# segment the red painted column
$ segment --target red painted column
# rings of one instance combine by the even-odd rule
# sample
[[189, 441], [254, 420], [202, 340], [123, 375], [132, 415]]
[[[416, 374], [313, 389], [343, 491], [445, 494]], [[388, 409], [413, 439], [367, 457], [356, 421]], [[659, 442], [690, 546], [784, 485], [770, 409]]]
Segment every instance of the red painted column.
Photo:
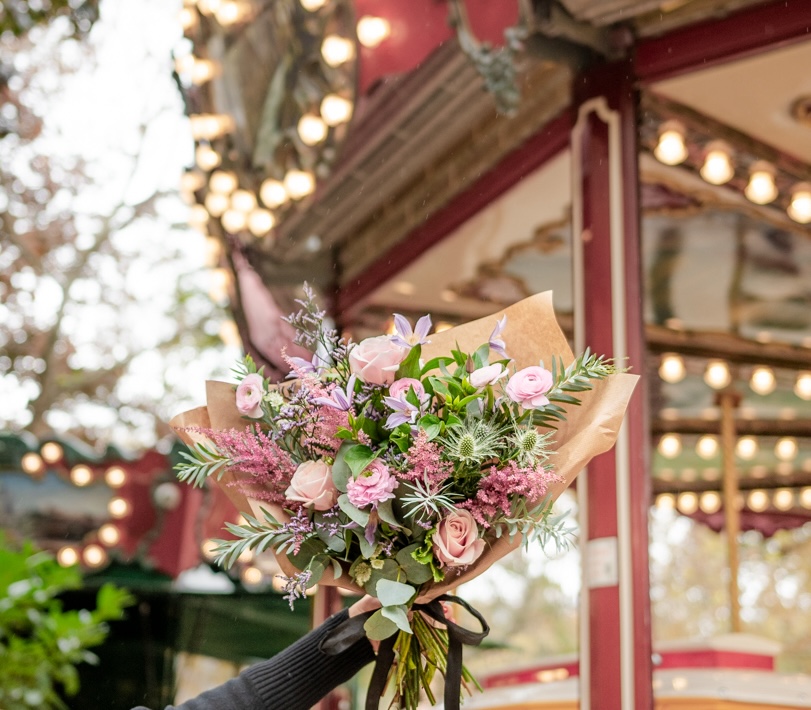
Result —
[[585, 710], [644, 710], [653, 708], [648, 557], [648, 513], [650, 494], [646, 409], [638, 189], [637, 104], [630, 64], [604, 65], [578, 80], [577, 117], [572, 133], [573, 240], [576, 350], [589, 346], [622, 362], [644, 377], [637, 388], [615, 448], [593, 460], [578, 486], [582, 519], [583, 591], [581, 597], [581, 707]]

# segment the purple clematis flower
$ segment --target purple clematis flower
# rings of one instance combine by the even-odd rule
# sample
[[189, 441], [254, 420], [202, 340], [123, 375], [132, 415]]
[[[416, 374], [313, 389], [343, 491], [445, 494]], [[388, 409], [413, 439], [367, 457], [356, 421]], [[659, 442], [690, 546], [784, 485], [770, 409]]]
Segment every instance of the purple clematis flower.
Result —
[[416, 345], [421, 345], [431, 342], [425, 338], [431, 329], [432, 323], [430, 315], [422, 316], [417, 322], [413, 331], [409, 321], [403, 316], [399, 314], [394, 314], [394, 322], [396, 331], [392, 338], [392, 342], [404, 348], [410, 348]]
[[[289, 357], [290, 364], [296, 367], [301, 374], [315, 373], [325, 365], [317, 353], [314, 353], [310, 361], [300, 357]], [[296, 378], [300, 376], [294, 370], [287, 374], [287, 379]]]
[[385, 424], [386, 429], [394, 429], [398, 426], [404, 423], [415, 424], [417, 417], [420, 413], [420, 409], [404, 398], [385, 397], [384, 401], [389, 408], [393, 410], [393, 413], [389, 415]]
[[342, 411], [348, 411], [352, 406], [355, 394], [354, 389], [357, 376], [353, 374], [349, 379], [345, 389], [343, 389], [338, 386], [334, 387], [330, 393], [330, 397], [319, 397], [314, 400], [315, 403], [322, 406], [327, 406]]
[[507, 318], [504, 314], [497, 322], [495, 327], [492, 332], [489, 339], [489, 345], [490, 349], [505, 358], [509, 358], [509, 356], [506, 352], [506, 345], [501, 335], [506, 324]]

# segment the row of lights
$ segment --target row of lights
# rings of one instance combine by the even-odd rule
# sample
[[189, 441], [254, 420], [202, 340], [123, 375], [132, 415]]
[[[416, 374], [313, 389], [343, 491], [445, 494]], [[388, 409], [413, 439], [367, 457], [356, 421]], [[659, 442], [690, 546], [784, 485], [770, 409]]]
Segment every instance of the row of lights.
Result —
[[[728, 364], [722, 360], [711, 360], [707, 362], [704, 374], [704, 380], [711, 388], [719, 390], [729, 386], [732, 381], [732, 376]], [[663, 356], [659, 368], [659, 375], [663, 381], [674, 384], [683, 380], [686, 375], [686, 368], [684, 360], [681, 355], [671, 353]], [[774, 370], [767, 366], [757, 366], [752, 371], [749, 382], [749, 387], [757, 394], [766, 396], [775, 390], [777, 384]], [[795, 394], [800, 398], [807, 401], [811, 400], [811, 371], [801, 371], [797, 375], [794, 387]]]
[[[745, 499], [746, 505], [751, 511], [759, 513], [764, 512], [770, 508], [783, 512], [799, 507], [806, 509], [811, 509], [811, 486], [800, 489], [782, 488], [773, 490], [757, 489], [747, 493]], [[674, 509], [686, 515], [692, 515], [700, 510], [704, 513], [711, 514], [718, 512], [722, 505], [722, 498], [718, 491], [707, 491], [702, 493], [686, 492], [678, 494], [660, 494], [656, 499], [656, 507], [663, 509]]]
[[[725, 141], [712, 141], [705, 147], [703, 163], [699, 171], [702, 178], [707, 182], [714, 185], [724, 185], [736, 175], [732, 148]], [[748, 182], [744, 190], [745, 197], [757, 205], [766, 205], [777, 199], [779, 192], [776, 183], [776, 169], [770, 162], [759, 160], [752, 163], [749, 169]], [[684, 126], [679, 121], [671, 120], [662, 124], [654, 154], [660, 162], [673, 166], [683, 163], [689, 156], [685, 138], [686, 132]], [[802, 224], [811, 223], [811, 184], [803, 181], [792, 188], [790, 201], [787, 212], [791, 219]]]
[[[683, 450], [682, 438], [678, 434], [670, 433], [662, 436], [657, 447], [658, 452], [665, 458], [673, 459], [679, 456]], [[789, 462], [795, 460], [799, 453], [799, 447], [796, 439], [792, 437], [782, 437], [775, 443], [774, 454], [777, 459], [783, 462]], [[697, 440], [695, 448], [697, 455], [706, 460], [714, 459], [718, 454], [720, 447], [718, 437], [711, 435], [704, 435]], [[738, 458], [745, 461], [753, 460], [760, 448], [757, 438], [750, 436], [746, 436], [738, 439], [736, 443], [735, 453]]]
[[[284, 587], [284, 581], [281, 576], [281, 571], [272, 555], [265, 554], [259, 557], [255, 556], [254, 552], [250, 550], [245, 550], [238, 557], [240, 580], [244, 587], [250, 591], [263, 591], [269, 587], [277, 592], [282, 592]], [[217, 544], [211, 539], [207, 539], [201, 545], [201, 551], [204, 557], [208, 562], [213, 563], [216, 556], [214, 551]], [[317, 590], [317, 585], [307, 590], [307, 596], [314, 594]]]

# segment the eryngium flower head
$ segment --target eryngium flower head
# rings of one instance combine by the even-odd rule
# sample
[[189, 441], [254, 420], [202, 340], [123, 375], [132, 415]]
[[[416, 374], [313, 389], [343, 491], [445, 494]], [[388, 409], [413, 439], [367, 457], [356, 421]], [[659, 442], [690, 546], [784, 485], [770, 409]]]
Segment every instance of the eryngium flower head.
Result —
[[548, 458], [552, 432], [548, 432], [544, 434], [539, 433], [535, 427], [521, 427], [510, 438], [510, 442], [515, 448], [515, 459], [523, 466], [532, 466], [545, 462]]
[[499, 456], [499, 452], [503, 445], [501, 437], [503, 430], [495, 427], [485, 420], [476, 418], [468, 418], [461, 424], [451, 427], [441, 442], [446, 448], [445, 453], [448, 458], [466, 463], [480, 463]]

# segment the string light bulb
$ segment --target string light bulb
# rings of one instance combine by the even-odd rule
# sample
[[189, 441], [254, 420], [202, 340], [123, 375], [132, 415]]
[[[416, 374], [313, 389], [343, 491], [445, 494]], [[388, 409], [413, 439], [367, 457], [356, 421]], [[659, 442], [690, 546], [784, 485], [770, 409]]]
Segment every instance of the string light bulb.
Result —
[[274, 209], [279, 207], [288, 201], [289, 197], [284, 185], [281, 181], [269, 178], [261, 184], [259, 195], [262, 202], [269, 208]]
[[195, 114], [190, 117], [191, 134], [194, 140], [212, 140], [232, 131], [234, 127], [234, 122], [232, 117], [224, 114]]
[[83, 487], [91, 483], [93, 479], [93, 472], [89, 467], [83, 464], [79, 464], [72, 468], [69, 475], [72, 482], [79, 487]]
[[245, 9], [240, 2], [231, 0], [221, 4], [214, 14], [218, 23], [224, 27], [232, 25], [242, 20], [245, 15]]
[[352, 40], [336, 35], [329, 35], [324, 39], [321, 49], [321, 53], [324, 60], [330, 67], [337, 67], [345, 63], [353, 58], [355, 54], [355, 46]]
[[300, 3], [304, 9], [310, 12], [315, 12], [320, 9], [326, 4], [326, 0], [300, 0]]
[[660, 440], [658, 447], [659, 453], [664, 457], [670, 459], [677, 457], [682, 452], [682, 445], [681, 438], [676, 434], [665, 434]]
[[120, 532], [117, 526], [111, 523], [103, 524], [100, 529], [99, 527], [98, 536], [99, 540], [104, 544], [108, 546], [116, 546], [120, 540]]
[[769, 507], [769, 497], [765, 490], [758, 489], [750, 492], [747, 499], [747, 504], [750, 509], [755, 512], [763, 512]]
[[774, 372], [771, 368], [764, 366], [759, 366], [754, 369], [750, 378], [750, 388], [757, 394], [764, 396], [773, 392], [776, 386], [776, 380]]
[[705, 382], [711, 387], [718, 390], [722, 389], [729, 385], [731, 381], [731, 374], [727, 363], [722, 360], [710, 360], [707, 364], [704, 376]]
[[231, 208], [246, 214], [256, 208], [257, 204], [256, 198], [253, 192], [244, 189], [240, 189], [233, 192], [231, 196]]
[[113, 497], [108, 504], [108, 514], [115, 519], [121, 519], [125, 517], [130, 513], [131, 509], [130, 503], [125, 499], [121, 497]]
[[351, 101], [343, 97], [336, 94], [328, 94], [323, 99], [320, 105], [320, 113], [322, 118], [327, 125], [333, 127], [348, 121], [352, 114], [353, 110], [353, 105]]
[[225, 171], [219, 170], [212, 173], [209, 182], [209, 187], [213, 192], [225, 195], [229, 195], [237, 188], [238, 182], [236, 175], [230, 171]]
[[104, 472], [104, 478], [107, 485], [112, 488], [120, 488], [127, 482], [127, 473], [121, 466], [111, 466]]
[[684, 360], [679, 354], [665, 354], [662, 358], [659, 369], [659, 375], [663, 381], [673, 384], [681, 381], [685, 378], [686, 370]]
[[328, 126], [321, 117], [310, 114], [305, 114], [300, 119], [297, 125], [297, 130], [302, 142], [309, 146], [313, 146], [321, 142], [327, 137], [328, 131]]
[[193, 8], [185, 7], [180, 10], [179, 19], [182, 29], [185, 31], [192, 29], [197, 24], [198, 16], [196, 11]]
[[301, 199], [312, 193], [315, 188], [315, 178], [311, 172], [300, 170], [291, 170], [284, 176], [284, 187], [288, 195], [293, 199]]
[[275, 224], [275, 219], [273, 215], [269, 210], [258, 208], [252, 211], [248, 217], [248, 228], [254, 236], [259, 237], [263, 236], [269, 232]]
[[195, 162], [201, 169], [207, 172], [217, 167], [221, 164], [221, 156], [214, 149], [207, 145], [203, 144], [198, 146], [195, 150]]
[[685, 141], [685, 131], [684, 127], [680, 122], [671, 120], [664, 123], [660, 130], [657, 146], [654, 150], [655, 157], [662, 163], [673, 166], [681, 163], [687, 158], [688, 153]]
[[75, 565], [79, 559], [78, 553], [74, 547], [68, 546], [60, 548], [56, 555], [58, 564], [63, 567], [69, 567]]
[[93, 568], [102, 566], [107, 560], [107, 554], [103, 547], [96, 544], [92, 544], [85, 547], [82, 554], [82, 558], [86, 566]]
[[704, 162], [700, 170], [700, 174], [705, 181], [715, 185], [721, 185], [727, 183], [734, 175], [734, 169], [731, 158], [731, 148], [724, 141], [714, 141], [708, 145]]
[[784, 512], [794, 508], [794, 492], [788, 488], [782, 488], [774, 492], [772, 501], [775, 508]]
[[800, 398], [807, 401], [811, 400], [811, 372], [805, 371], [798, 373], [794, 388], [795, 394]]
[[705, 435], [699, 439], [696, 445], [696, 453], [702, 458], [706, 460], [712, 459], [717, 455], [719, 448], [718, 438], [710, 435]]
[[223, 215], [224, 212], [228, 209], [229, 203], [229, 199], [226, 195], [215, 192], [209, 192], [206, 196], [204, 202], [205, 207], [211, 216], [217, 218]]
[[759, 448], [758, 441], [754, 437], [748, 436], [738, 439], [736, 446], [736, 455], [743, 460], [752, 460], [757, 455]]
[[28, 452], [22, 456], [20, 464], [22, 469], [26, 474], [35, 475], [42, 473], [45, 467], [42, 457], [35, 452]]
[[46, 463], [55, 463], [61, 460], [64, 454], [64, 451], [61, 445], [56, 442], [48, 442], [43, 444], [40, 451], [42, 458]]
[[391, 30], [391, 26], [388, 20], [382, 17], [364, 16], [357, 22], [357, 33], [359, 42], [364, 46], [371, 49], [376, 47], [389, 37]]
[[801, 224], [806, 224], [811, 223], [811, 183], [801, 183], [794, 187], [792, 191], [791, 200], [787, 211], [790, 218], [795, 221]]
[[698, 497], [696, 493], [692, 492], [686, 492], [679, 495], [677, 499], [677, 507], [680, 512], [685, 515], [693, 515], [698, 509]]
[[783, 437], [776, 442], [775, 449], [775, 455], [779, 460], [787, 462], [794, 460], [797, 456], [799, 451], [796, 439], [789, 437]]
[[223, 227], [230, 233], [235, 234], [245, 229], [247, 222], [247, 217], [244, 212], [234, 209], [228, 209], [223, 214], [221, 218]]
[[749, 181], [744, 191], [745, 195], [750, 201], [760, 205], [764, 205], [769, 203], [776, 199], [778, 192], [775, 182], [775, 169], [771, 164], [765, 161], [756, 161], [750, 169], [750, 176]]
[[721, 507], [721, 497], [716, 491], [707, 491], [702, 493], [699, 499], [699, 506], [702, 511], [707, 514], [712, 514], [718, 512]]

